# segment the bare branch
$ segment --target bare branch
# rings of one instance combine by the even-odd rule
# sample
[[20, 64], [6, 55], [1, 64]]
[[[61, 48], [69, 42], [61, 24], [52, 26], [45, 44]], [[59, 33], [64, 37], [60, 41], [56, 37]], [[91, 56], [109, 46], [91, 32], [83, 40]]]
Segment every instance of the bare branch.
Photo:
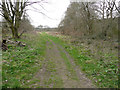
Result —
[[116, 3], [114, 2], [116, 10], [117, 10], [120, 15], [120, 8], [119, 10], [120, 7], [117, 7]]

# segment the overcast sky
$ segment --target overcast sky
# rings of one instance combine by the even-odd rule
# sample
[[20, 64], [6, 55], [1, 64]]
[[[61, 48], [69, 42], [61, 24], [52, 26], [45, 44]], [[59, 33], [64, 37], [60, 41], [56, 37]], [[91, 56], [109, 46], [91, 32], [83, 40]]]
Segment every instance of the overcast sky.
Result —
[[[28, 7], [29, 9], [33, 9], [28, 11], [27, 12], [30, 17], [30, 18], [32, 25], [36, 26], [37, 27], [38, 25], [42, 25], [44, 26], [46, 25], [50, 27], [57, 27], [61, 20], [64, 16], [65, 11], [66, 11], [69, 4], [70, 4], [70, 0], [47, 0], [48, 3], [44, 3], [41, 5], [45, 8], [43, 9], [40, 5], [36, 4], [33, 5]], [[32, 11], [34, 10], [33, 6], [34, 7], [38, 9], [37, 11]], [[37, 12], [41, 12], [45, 14], [46, 15], [44, 15], [40, 13]]]
[[[47, 26], [52, 27], [57, 27], [59, 24], [61, 20], [64, 16], [65, 12], [66, 11], [68, 6], [69, 6], [70, 2], [71, 1], [75, 2], [73, 1], [84, 2], [84, 1], [89, 2], [87, 1], [91, 2], [100, 1], [98, 0], [43, 0], [49, 2], [47, 3], [42, 3], [42, 5], [45, 9], [45, 10], [38, 5], [39, 4], [35, 4], [32, 6], [38, 9], [38, 10], [37, 12], [33, 11], [32, 12], [33, 8], [30, 6], [27, 8], [32, 9], [32, 10], [30, 10], [27, 12], [30, 17], [30, 20], [33, 26], [34, 25], [36, 27], [39, 25]], [[38, 11], [43, 13], [46, 15], [44, 15], [40, 13], [38, 13]], [[35, 0], [29, 0], [31, 1], [35, 1]], [[41, 0], [37, 0], [36, 1], [40, 1]], [[115, 0], [118, 1], [120, 0]]]
[[[52, 27], [57, 27], [59, 24], [62, 18], [64, 18], [65, 10], [66, 12], [68, 5], [69, 7], [70, 1], [70, 0], [44, 0], [45, 1], [48, 3], [42, 3], [42, 7], [40, 6], [41, 4], [40, 2], [40, 5], [36, 4], [33, 5], [28, 7], [28, 9], [31, 9], [27, 11], [27, 13], [29, 16], [29, 18], [31, 22], [31, 24], [35, 26], [36, 27], [40, 25]], [[83, 0], [71, 0], [72, 1], [85, 1]], [[98, 1], [96, 0], [85, 0], [87, 1]], [[36, 10], [38, 11], [34, 11], [33, 7], [38, 9]], [[32, 1], [41, 1], [39, 0], [29, 0]], [[37, 12], [41, 12], [45, 14], [46, 15], [44, 15], [40, 13]], [[44, 9], [42, 8], [43, 6], [44, 8]], [[118, 1], [120, 0], [115, 0]]]

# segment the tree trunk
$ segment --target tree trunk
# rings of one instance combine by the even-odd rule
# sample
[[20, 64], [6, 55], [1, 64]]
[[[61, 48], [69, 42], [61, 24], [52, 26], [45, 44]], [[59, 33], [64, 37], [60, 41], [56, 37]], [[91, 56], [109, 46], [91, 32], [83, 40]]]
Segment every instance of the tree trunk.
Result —
[[12, 33], [12, 37], [15, 39], [19, 38], [18, 32], [17, 28], [15, 28], [12, 24], [11, 29]]
[[18, 33], [18, 28], [14, 28], [15, 30], [14, 39], [18, 39], [19, 38]]
[[15, 31], [13, 26], [12, 24], [10, 28], [12, 32], [12, 37], [15, 38], [14, 35], [15, 37]]
[[112, 11], [111, 9], [110, 13], [111, 19], [113, 18]]

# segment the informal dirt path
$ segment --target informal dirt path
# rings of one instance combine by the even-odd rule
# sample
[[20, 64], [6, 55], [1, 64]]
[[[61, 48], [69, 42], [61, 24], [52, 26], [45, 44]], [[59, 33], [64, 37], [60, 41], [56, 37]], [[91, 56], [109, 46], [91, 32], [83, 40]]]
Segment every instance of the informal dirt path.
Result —
[[[96, 86], [92, 84], [92, 82], [81, 72], [79, 67], [76, 66], [74, 62], [74, 58], [73, 60], [70, 55], [65, 51], [63, 47], [55, 43], [51, 40], [49, 39], [46, 43], [46, 48], [47, 46], [46, 53], [46, 58], [44, 62], [44, 64], [41, 70], [38, 71], [34, 78], [36, 78], [40, 80], [41, 81], [37, 83], [37, 86], [53, 88], [95, 88]], [[67, 62], [66, 64], [65, 58], [62, 57], [61, 53], [65, 55], [67, 58], [69, 62]], [[71, 66], [71, 68], [70, 68], [66, 65], [69, 63]]]
[[[50, 39], [51, 44], [52, 42], [52, 46], [51, 50], [50, 48], [47, 49], [47, 57], [48, 55], [49, 59], [54, 60], [54, 61], [56, 64], [57, 71], [58, 75], [62, 78], [63, 82], [63, 87], [68, 88], [91, 88], [95, 87], [89, 79], [85, 77], [85, 75], [81, 72], [79, 68], [77, 67], [76, 66], [73, 60], [70, 56], [64, 49], [62, 46], [56, 44], [52, 41]], [[66, 54], [67, 58], [69, 59], [73, 69], [75, 70], [75, 73], [77, 77], [75, 78], [79, 78], [77, 80], [70, 78], [72, 77], [72, 73], [71, 75], [70, 73], [67, 69], [67, 66], [66, 66], [64, 58], [62, 58], [60, 54], [59, 47], [63, 53]], [[47, 45], [48, 47], [50, 46], [49, 42]]]

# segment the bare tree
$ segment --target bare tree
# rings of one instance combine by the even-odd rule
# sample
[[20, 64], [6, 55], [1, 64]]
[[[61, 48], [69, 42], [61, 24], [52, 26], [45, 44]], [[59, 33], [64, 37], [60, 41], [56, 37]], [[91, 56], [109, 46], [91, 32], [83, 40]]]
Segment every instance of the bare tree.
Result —
[[[117, 30], [117, 24], [115, 23], [117, 19], [116, 12], [120, 12], [116, 9], [120, 8], [116, 5], [116, 0], [101, 0], [97, 2], [71, 2], [71, 3], [68, 8], [65, 14], [65, 16], [64, 18], [59, 25], [59, 29], [62, 29], [62, 31], [64, 34], [69, 33], [75, 33], [79, 36], [84, 36], [99, 37], [102, 39], [106, 40], [108, 36], [113, 37], [112, 32], [116, 32]], [[69, 34], [74, 36], [76, 35], [74, 34]]]
[[5, 19], [10, 26], [11, 32], [12, 30], [12, 35], [14, 39], [19, 38], [18, 31], [19, 26], [20, 24], [21, 18], [23, 14], [24, 10], [26, 6], [27, 1], [22, 1], [24, 0], [20, 1], [20, 0], [17, 2], [18, 1], [14, 2], [13, 2], [10, 0], [2, 0], [1, 5], [0, 3], [1, 7], [1, 14]]
[[108, 16], [110, 16], [110, 18], [113, 18], [113, 11], [115, 8], [115, 1], [117, 0], [108, 0], [110, 1], [106, 0], [107, 2], [107, 11], [108, 13], [109, 11]]
[[93, 24], [94, 20], [96, 17], [97, 16], [95, 12], [94, 11], [95, 3], [86, 2], [82, 2], [78, 3], [79, 2], [75, 2], [71, 3], [66, 12], [65, 18], [61, 21], [60, 25], [61, 27], [61, 25], [69, 30], [68, 32], [69, 32], [73, 33], [72, 32], [77, 34], [77, 33], [82, 31], [85, 30], [83, 31], [88, 31], [88, 34], [91, 34], [93, 32], [92, 29]]
[[5, 18], [5, 19], [9, 25], [12, 32], [12, 35], [14, 39], [19, 38], [18, 29], [20, 25], [21, 20], [24, 12], [26, 11], [26, 7], [33, 4], [38, 3], [40, 3], [45, 0], [36, 1], [34, 2], [30, 2], [27, 0], [14, 0], [14, 2], [11, 0], [2, 0], [0, 3], [0, 11], [1, 11], [0, 15]]

